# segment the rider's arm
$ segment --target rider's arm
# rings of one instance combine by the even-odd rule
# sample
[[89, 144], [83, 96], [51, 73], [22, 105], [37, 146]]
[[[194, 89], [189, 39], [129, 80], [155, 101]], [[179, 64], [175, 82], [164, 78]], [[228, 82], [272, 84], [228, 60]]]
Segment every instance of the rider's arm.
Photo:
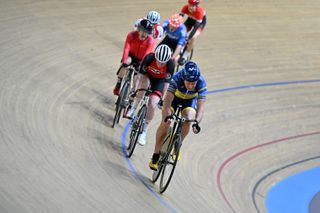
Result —
[[175, 50], [172, 56], [173, 59], [176, 59], [180, 52], [182, 47], [182, 45], [177, 45]]
[[126, 64], [129, 54], [131, 46], [130, 44], [132, 40], [132, 36], [130, 32], [127, 36], [124, 47], [122, 59], [122, 63], [125, 64]]
[[166, 77], [165, 81], [169, 83], [170, 83], [174, 73], [175, 66], [174, 62], [170, 59], [167, 63]]
[[203, 116], [204, 108], [207, 92], [206, 83], [203, 77], [201, 76], [199, 81], [198, 82], [197, 86], [198, 88], [198, 97], [197, 106], [196, 119], [198, 122], [198, 123], [202, 120]]
[[164, 102], [162, 114], [164, 119], [172, 113], [171, 110], [171, 105], [175, 95], [174, 95], [177, 88], [177, 84], [175, 80], [173, 78], [171, 81], [165, 97]]
[[197, 110], [195, 119], [196, 119], [198, 123], [200, 123], [203, 117], [204, 112], [204, 108], [205, 102], [206, 99], [202, 98], [204, 99], [198, 99], [197, 104]]
[[184, 17], [184, 15], [188, 13], [188, 5], [184, 5], [181, 10], [179, 14], [180, 15], [183, 17]]
[[162, 113], [163, 121], [167, 116], [171, 115], [172, 111], [171, 113], [171, 105], [174, 98], [174, 93], [173, 93], [169, 91], [166, 94], [164, 101], [163, 109]]
[[164, 84], [163, 92], [163, 96], [164, 98], [167, 92], [168, 86], [169, 88], [170, 83], [166, 82]]
[[176, 48], [172, 57], [172, 58], [176, 59], [177, 57], [180, 53], [181, 49], [185, 44], [187, 35], [187, 31], [185, 25], [181, 25], [180, 35]]
[[174, 62], [170, 59], [167, 63], [166, 77], [164, 86], [163, 95], [165, 96], [166, 93], [172, 78], [173, 74], [174, 74], [174, 70], [175, 66]]
[[155, 57], [154, 53], [150, 53], [146, 55], [143, 59], [141, 63], [140, 68], [138, 71], [139, 73], [144, 74], [147, 72], [147, 68], [151, 63], [154, 59], [155, 61]]

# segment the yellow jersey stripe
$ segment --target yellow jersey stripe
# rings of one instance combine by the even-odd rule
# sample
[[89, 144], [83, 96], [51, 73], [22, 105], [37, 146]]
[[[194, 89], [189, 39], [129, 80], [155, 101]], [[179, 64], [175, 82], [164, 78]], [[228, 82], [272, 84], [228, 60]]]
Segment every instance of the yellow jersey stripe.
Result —
[[183, 93], [177, 89], [175, 92], [175, 96], [182, 99], [192, 99], [196, 97], [197, 95], [198, 97], [198, 92], [190, 94], [187, 94]]

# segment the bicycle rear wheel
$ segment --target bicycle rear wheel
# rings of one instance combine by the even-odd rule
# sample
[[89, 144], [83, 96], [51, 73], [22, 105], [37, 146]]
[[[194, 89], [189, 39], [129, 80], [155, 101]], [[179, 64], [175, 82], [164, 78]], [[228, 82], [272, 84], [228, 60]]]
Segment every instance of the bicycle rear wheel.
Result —
[[143, 129], [143, 126], [147, 111], [147, 109], [146, 105], [143, 105], [138, 112], [137, 117], [137, 119], [132, 123], [130, 135], [129, 139], [129, 143], [127, 147], [127, 156], [130, 158], [133, 153], [136, 146], [137, 141]]
[[[163, 166], [161, 174], [160, 183], [160, 193], [163, 193], [167, 188], [172, 178], [173, 174], [175, 170], [178, 159], [178, 157], [181, 145], [181, 136], [174, 135], [173, 145], [168, 147], [168, 152], [166, 156], [166, 159], [164, 159]], [[176, 155], [175, 159], [173, 159], [173, 157], [174, 151]], [[174, 147], [175, 145], [175, 149]]]

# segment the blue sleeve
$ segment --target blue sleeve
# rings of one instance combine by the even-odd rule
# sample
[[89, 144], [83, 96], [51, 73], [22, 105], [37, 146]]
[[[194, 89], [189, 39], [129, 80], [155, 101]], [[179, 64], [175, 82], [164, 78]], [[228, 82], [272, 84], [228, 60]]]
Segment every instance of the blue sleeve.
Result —
[[182, 25], [181, 26], [180, 37], [178, 41], [178, 45], [184, 46], [182, 45], [184, 45], [186, 40], [187, 34], [186, 26], [184, 24]]
[[179, 80], [181, 77], [181, 72], [178, 72], [174, 74], [171, 80], [168, 90], [169, 91], [173, 93], [175, 93], [175, 92], [178, 88]]
[[200, 78], [200, 82], [198, 83], [201, 83], [197, 85], [199, 85], [198, 92], [198, 98], [201, 99], [205, 99], [207, 94], [207, 87], [206, 82], [202, 76]]
[[175, 78], [172, 78], [169, 86], [168, 91], [172, 93], [176, 93], [175, 92], [177, 88], [177, 84], [175, 80], [173, 79]]
[[164, 31], [168, 32], [168, 30], [169, 20], [166, 20], [163, 24], [162, 26], [164, 30]]

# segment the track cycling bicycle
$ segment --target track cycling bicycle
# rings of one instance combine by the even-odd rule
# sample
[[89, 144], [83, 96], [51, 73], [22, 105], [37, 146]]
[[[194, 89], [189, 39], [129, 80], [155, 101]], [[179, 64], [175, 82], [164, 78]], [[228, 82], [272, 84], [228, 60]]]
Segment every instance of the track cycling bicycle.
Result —
[[171, 180], [176, 166], [179, 159], [179, 155], [182, 144], [182, 127], [184, 122], [197, 122], [193, 119], [189, 121], [181, 116], [182, 106], [178, 105], [175, 113], [165, 118], [166, 123], [170, 118], [172, 120], [167, 134], [163, 142], [160, 152], [160, 157], [158, 163], [158, 167], [157, 171], [153, 171], [152, 178], [152, 182], [154, 183], [160, 178], [159, 192], [162, 193], [166, 190]]
[[130, 158], [132, 155], [136, 146], [138, 139], [144, 128], [145, 120], [147, 112], [147, 106], [149, 99], [150, 94], [156, 94], [160, 99], [160, 100], [158, 104], [161, 108], [163, 100], [162, 100], [162, 96], [157, 93], [153, 93], [153, 91], [149, 88], [147, 89], [139, 89], [134, 92], [131, 96], [131, 97], [135, 97], [138, 92], [145, 92], [144, 96], [140, 102], [140, 107], [136, 116], [133, 116], [131, 123], [131, 128], [129, 140], [129, 144], [127, 146], [127, 156]]

